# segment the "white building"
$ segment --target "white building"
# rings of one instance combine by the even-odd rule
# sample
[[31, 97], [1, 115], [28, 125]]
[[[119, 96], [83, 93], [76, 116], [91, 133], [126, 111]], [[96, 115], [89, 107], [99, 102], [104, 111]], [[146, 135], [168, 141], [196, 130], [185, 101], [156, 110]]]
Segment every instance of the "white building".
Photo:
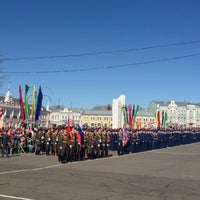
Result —
[[55, 107], [51, 110], [50, 111], [50, 124], [62, 125], [66, 125], [67, 123], [68, 117], [70, 120], [71, 125], [75, 125], [79, 124], [81, 117], [81, 112], [75, 111], [70, 110], [61, 106], [57, 106]]
[[149, 106], [149, 110], [150, 110], [155, 113], [155, 112], [159, 110], [160, 112], [165, 111], [167, 112], [167, 123], [170, 124], [179, 126], [190, 127], [200, 127], [200, 103], [184, 102], [177, 102], [173, 101], [169, 102], [165, 101], [152, 101]]

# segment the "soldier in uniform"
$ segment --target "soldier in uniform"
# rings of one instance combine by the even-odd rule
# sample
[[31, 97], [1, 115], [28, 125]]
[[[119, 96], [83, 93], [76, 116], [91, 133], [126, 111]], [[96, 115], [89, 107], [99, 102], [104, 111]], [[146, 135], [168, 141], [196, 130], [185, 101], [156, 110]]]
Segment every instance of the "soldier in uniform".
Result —
[[86, 159], [88, 158], [88, 131], [89, 130], [85, 129], [83, 131], [83, 158]]
[[122, 133], [123, 135], [121, 127], [118, 131], [118, 144], [117, 151], [118, 155], [122, 155], [123, 153], [122, 140]]
[[51, 132], [49, 128], [45, 134], [45, 145], [46, 155], [49, 155], [50, 153], [51, 147], [51, 143], [52, 139], [51, 136]]
[[68, 137], [63, 129], [61, 129], [59, 130], [58, 143], [58, 160], [62, 163], [66, 163], [68, 160], [68, 146], [67, 148], [68, 142]]
[[55, 130], [51, 129], [52, 141], [51, 143], [52, 147], [52, 155], [56, 156], [57, 154], [58, 156], [58, 130], [57, 129]]
[[104, 136], [105, 144], [105, 154], [104, 152], [105, 157], [108, 157], [109, 153], [110, 137], [110, 130], [106, 131], [108, 132], [105, 132]]
[[93, 132], [92, 134], [91, 129], [88, 133], [87, 142], [88, 146], [87, 153], [88, 158], [91, 159], [93, 155], [93, 145], [92, 138]]
[[71, 161], [71, 162], [76, 160], [76, 155], [77, 145], [76, 147], [77, 143], [77, 135], [75, 129], [75, 127], [72, 127], [72, 129], [70, 133], [70, 137], [69, 148], [69, 161]]

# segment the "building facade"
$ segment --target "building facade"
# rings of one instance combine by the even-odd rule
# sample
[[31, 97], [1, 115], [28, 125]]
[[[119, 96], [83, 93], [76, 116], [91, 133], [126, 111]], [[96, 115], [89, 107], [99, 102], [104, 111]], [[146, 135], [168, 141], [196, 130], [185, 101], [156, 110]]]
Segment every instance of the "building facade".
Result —
[[133, 128], [141, 129], [154, 128], [156, 127], [155, 122], [155, 115], [151, 112], [143, 111], [142, 110], [138, 111], [138, 113], [136, 119], [135, 127]]
[[[0, 128], [10, 126], [8, 127], [12, 127], [14, 129], [18, 128], [22, 122], [22, 118], [21, 111], [19, 103], [19, 98], [12, 98], [12, 96], [10, 91], [9, 88], [6, 94], [6, 95], [1, 94], [0, 97], [0, 109], [2, 112], [1, 116], [0, 117]], [[48, 123], [48, 116], [49, 112], [44, 108], [42, 108], [39, 119], [37, 124], [40, 126], [46, 127]], [[29, 116], [29, 118], [24, 120], [24, 123], [30, 126], [34, 124], [35, 124], [33, 119]], [[31, 113], [31, 107], [29, 107], [29, 114]]]
[[53, 126], [63, 125], [67, 125], [68, 118], [70, 121], [71, 125], [76, 125], [80, 123], [81, 115], [81, 110], [72, 110], [65, 108], [62, 106], [53, 106], [55, 107], [51, 107], [51, 109], [49, 111], [50, 115], [49, 120], [49, 125], [55, 125]]
[[90, 127], [101, 127], [112, 128], [112, 111], [108, 110], [82, 110], [81, 115], [81, 121], [82, 125], [86, 125]]
[[181, 102], [169, 101], [171, 102], [165, 101], [152, 101], [150, 104], [148, 109], [152, 112], [155, 113], [159, 110], [161, 114], [163, 111], [167, 113], [167, 123], [169, 126], [173, 126], [189, 127], [200, 127], [200, 103], [185, 102]]

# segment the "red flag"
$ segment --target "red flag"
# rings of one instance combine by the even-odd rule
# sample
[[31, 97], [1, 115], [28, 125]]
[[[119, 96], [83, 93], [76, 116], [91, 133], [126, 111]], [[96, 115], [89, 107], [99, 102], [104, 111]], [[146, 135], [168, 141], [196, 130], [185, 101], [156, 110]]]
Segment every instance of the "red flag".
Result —
[[70, 129], [70, 120], [68, 116], [68, 124], [66, 132], [66, 135], [70, 135], [71, 130]]
[[160, 111], [158, 111], [157, 114], [158, 123], [158, 127], [160, 127]]
[[130, 104], [128, 107], [128, 123], [131, 128], [132, 125], [132, 106]]
[[22, 97], [22, 90], [20, 85], [19, 87], [19, 95], [20, 99], [19, 97], [20, 105], [20, 107], [22, 118], [23, 121], [25, 118], [24, 107]]

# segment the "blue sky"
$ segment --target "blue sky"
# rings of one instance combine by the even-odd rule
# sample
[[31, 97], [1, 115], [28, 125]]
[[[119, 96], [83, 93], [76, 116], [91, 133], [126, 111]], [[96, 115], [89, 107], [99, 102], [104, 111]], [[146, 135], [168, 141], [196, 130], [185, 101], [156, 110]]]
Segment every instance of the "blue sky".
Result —
[[[200, 0], [194, 0], [81, 0], [0, 0], [0, 53], [2, 59], [12, 58], [50, 56], [78, 54], [106, 51], [112, 51], [186, 42], [200, 40], [200, 28], [199, 24], [200, 14]], [[91, 108], [96, 105], [103, 105], [112, 104], [112, 100], [122, 94], [126, 95], [126, 104], [138, 104], [145, 109], [152, 100], [167, 100], [200, 102], [199, 82], [200, 68], [200, 56], [196, 56], [187, 58], [149, 64], [133, 65], [107, 69], [107, 67], [135, 63], [139, 63], [191, 55], [200, 53], [200, 42], [192, 44], [120, 53], [116, 53], [46, 59], [35, 59], [10, 61], [6, 60], [0, 64], [1, 72], [7, 77], [2, 82], [0, 93], [5, 94], [9, 85], [13, 97], [18, 97], [18, 86], [21, 85], [23, 89], [25, 84], [38, 87], [42, 86], [44, 97], [43, 104], [55, 105], [60, 104], [71, 108]], [[74, 72], [48, 73], [18, 73], [41, 71], [49, 72], [57, 70], [75, 70]], [[78, 69], [88, 68], [92, 70], [84, 71]], [[93, 70], [96, 66], [101, 68]]]

